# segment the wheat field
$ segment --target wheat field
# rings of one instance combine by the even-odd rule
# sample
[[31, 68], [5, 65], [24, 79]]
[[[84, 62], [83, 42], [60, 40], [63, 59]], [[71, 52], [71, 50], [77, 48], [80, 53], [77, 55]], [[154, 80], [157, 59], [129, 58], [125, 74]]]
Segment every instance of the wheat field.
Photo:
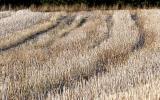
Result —
[[0, 12], [0, 96], [1, 100], [159, 100], [160, 98], [160, 9], [140, 10], [96, 10], [90, 11], [68, 12], [63, 11], [55, 12], [33, 12], [29, 10], [7, 11]]

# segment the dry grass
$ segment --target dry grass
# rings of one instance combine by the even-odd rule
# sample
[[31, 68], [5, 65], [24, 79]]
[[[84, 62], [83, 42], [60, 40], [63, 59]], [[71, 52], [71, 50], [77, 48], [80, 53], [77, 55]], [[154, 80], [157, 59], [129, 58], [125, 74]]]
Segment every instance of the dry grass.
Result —
[[[0, 20], [0, 26], [4, 25], [4, 30], [0, 30], [5, 34], [0, 34], [0, 98], [4, 99], [19, 100], [27, 99], [30, 100], [43, 100], [45, 99], [50, 100], [65, 99], [69, 100], [82, 99], [88, 100], [89, 99], [99, 99], [103, 100], [108, 99], [131, 99], [135, 100], [140, 98], [145, 99], [159, 99], [159, 89], [154, 90], [159, 87], [160, 64], [159, 60], [160, 58], [159, 49], [159, 26], [160, 10], [122, 10], [118, 11], [114, 10], [104, 11], [97, 10], [88, 12], [84, 11], [68, 13], [64, 12], [41, 13], [41, 15], [47, 16], [39, 21], [31, 22], [37, 17], [31, 16], [34, 18], [26, 24], [30, 26], [21, 25], [24, 27], [15, 30], [13, 22], [10, 18], [15, 18], [19, 24], [17, 25], [23, 24], [23, 20], [21, 18], [17, 19], [9, 12], [2, 12], [5, 13], [10, 13]], [[10, 19], [7, 23], [3, 20]], [[12, 27], [7, 29], [7, 26]], [[29, 13], [24, 11], [24, 13]]]

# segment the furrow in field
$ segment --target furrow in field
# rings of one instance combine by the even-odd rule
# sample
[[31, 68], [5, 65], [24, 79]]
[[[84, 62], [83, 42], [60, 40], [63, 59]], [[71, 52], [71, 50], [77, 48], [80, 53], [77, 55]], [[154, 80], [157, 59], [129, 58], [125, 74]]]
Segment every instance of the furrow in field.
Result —
[[55, 20], [57, 19], [56, 16], [55, 16], [51, 18], [50, 19], [49, 21], [45, 21], [41, 23], [34, 25], [32, 27], [25, 29], [24, 30], [15, 32], [16, 33], [9, 34], [6, 36], [1, 36], [0, 39], [1, 37], [0, 44], [0, 51], [4, 51], [8, 50], [12, 48], [14, 48], [20, 45], [21, 44], [25, 43], [25, 42], [30, 40], [33, 39], [39, 35], [40, 35], [47, 32], [48, 31], [58, 26], [60, 22]]

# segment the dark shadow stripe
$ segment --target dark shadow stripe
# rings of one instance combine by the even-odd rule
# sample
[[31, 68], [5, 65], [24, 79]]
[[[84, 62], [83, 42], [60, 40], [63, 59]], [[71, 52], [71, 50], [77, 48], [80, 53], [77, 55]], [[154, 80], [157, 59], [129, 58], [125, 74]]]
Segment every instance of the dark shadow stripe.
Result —
[[131, 17], [134, 22], [135, 20], [135, 23], [137, 27], [139, 30], [139, 36], [140, 34], [138, 42], [133, 46], [132, 51], [133, 51], [143, 48], [145, 43], [145, 34], [140, 25], [139, 26], [138, 18], [137, 14], [131, 14]]
[[80, 23], [77, 25], [77, 28], [82, 26], [87, 22], [87, 18], [89, 17], [84, 17], [86, 18], [81, 19]]
[[45, 30], [39, 32], [24, 39], [24, 40], [17, 42], [19, 43], [12, 44], [3, 48], [0, 48], [0, 52], [6, 51], [10, 49], [15, 48], [20, 45], [24, 43], [37, 37], [41, 35], [46, 33], [48, 31], [52, 30], [52, 29], [57, 27], [61, 22], [63, 20], [67, 18], [67, 16], [62, 16], [62, 17], [58, 19], [56, 24], [49, 28]]

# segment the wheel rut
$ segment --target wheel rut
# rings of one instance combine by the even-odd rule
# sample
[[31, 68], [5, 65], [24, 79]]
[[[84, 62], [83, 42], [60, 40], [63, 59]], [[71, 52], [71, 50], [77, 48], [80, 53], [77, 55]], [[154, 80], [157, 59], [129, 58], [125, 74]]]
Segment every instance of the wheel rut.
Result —
[[[34, 32], [34, 30], [32, 33], [33, 27], [30, 31], [30, 29], [27, 30], [29, 30], [28, 34], [26, 30], [24, 32], [26, 35], [18, 36], [18, 34], [16, 34], [16, 37], [18, 38], [12, 39], [13, 38], [12, 35], [6, 38], [6, 39], [5, 41], [5, 37], [3, 40], [4, 40], [3, 42], [5, 43], [2, 43], [2, 46], [0, 43], [0, 52], [6, 51], [10, 49], [15, 48], [22, 44], [26, 43], [26, 42], [34, 39], [39, 36], [44, 34], [49, 31], [54, 29], [55, 28], [59, 26], [60, 23], [61, 25], [61, 22], [66, 21], [67, 17], [65, 16], [61, 16], [63, 17], [58, 18], [56, 22], [52, 22], [51, 20], [51, 22], [47, 22], [41, 25], [35, 26], [35, 28], [38, 27], [40, 28]], [[43, 26], [45, 27], [43, 30]], [[12, 40], [12, 41], [10, 40], [11, 38]], [[23, 31], [21, 32], [23, 33]], [[4, 42], [6, 41], [6, 43]]]

